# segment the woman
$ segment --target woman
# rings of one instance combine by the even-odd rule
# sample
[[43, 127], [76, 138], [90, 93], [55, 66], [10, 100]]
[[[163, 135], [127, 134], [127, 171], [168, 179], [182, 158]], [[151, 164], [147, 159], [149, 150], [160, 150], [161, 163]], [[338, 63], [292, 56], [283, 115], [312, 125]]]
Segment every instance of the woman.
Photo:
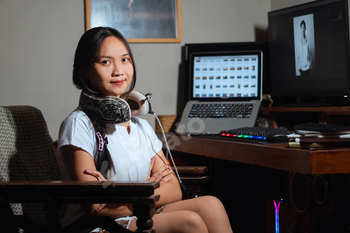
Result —
[[[214, 197], [207, 196], [188, 200], [181, 200], [182, 196], [179, 184], [162, 151], [163, 146], [146, 120], [135, 118], [120, 124], [106, 124], [94, 112], [80, 106], [71, 113], [61, 125], [59, 139], [58, 155], [66, 166], [69, 179], [83, 181], [109, 180], [118, 182], [125, 181], [129, 182], [156, 181], [160, 182], [160, 187], [156, 189], [155, 193], [160, 195], [160, 199], [156, 204], [158, 214], [153, 216], [154, 223], [153, 227], [157, 232], [161, 232], [218, 233], [232, 232], [228, 218], [224, 208], [220, 201]], [[73, 81], [76, 86], [84, 92], [99, 98], [110, 96], [121, 97], [128, 95], [135, 85], [136, 81], [135, 65], [130, 48], [124, 37], [116, 29], [100, 27], [91, 29], [84, 34], [79, 41], [74, 60]], [[131, 230], [136, 230], [136, 219], [132, 215], [132, 205], [92, 204], [94, 205], [70, 206], [61, 225], [67, 225], [84, 214], [95, 215], [106, 215], [114, 217], [118, 223], [124, 223], [125, 227]]]
[[310, 74], [311, 64], [311, 58], [310, 45], [310, 41], [308, 37], [306, 35], [306, 24], [304, 20], [302, 20], [300, 24], [301, 37], [299, 42], [299, 46], [298, 63], [298, 70], [300, 73], [300, 75], [308, 75]]

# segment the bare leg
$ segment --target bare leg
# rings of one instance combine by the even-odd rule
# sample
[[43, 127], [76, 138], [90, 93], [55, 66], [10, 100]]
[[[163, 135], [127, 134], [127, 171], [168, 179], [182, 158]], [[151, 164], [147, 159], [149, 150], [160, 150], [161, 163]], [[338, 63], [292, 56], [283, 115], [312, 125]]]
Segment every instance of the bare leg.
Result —
[[[194, 212], [190, 211], [177, 211], [173, 212], [158, 214], [153, 216], [153, 220], [154, 224], [152, 228], [158, 233], [208, 233], [208, 231], [205, 224], [200, 216]], [[136, 230], [136, 220], [133, 220], [130, 224], [129, 229], [133, 231]]]
[[[184, 232], [193, 233], [197, 232], [222, 233], [232, 233], [232, 231], [228, 217], [224, 207], [220, 201], [217, 198], [210, 196], [201, 197], [185, 200], [173, 203], [165, 207], [162, 214], [157, 214], [153, 216], [154, 224], [154, 229], [158, 232], [162, 233], [173, 232]], [[137, 229], [131, 226], [135, 224], [133, 222], [129, 229]]]
[[200, 215], [207, 227], [209, 233], [232, 233], [232, 231], [228, 217], [225, 209], [220, 200], [212, 196], [205, 196], [201, 197], [185, 200], [168, 205], [164, 210], [164, 214], [171, 211], [177, 211], [182, 209], [192, 211]]

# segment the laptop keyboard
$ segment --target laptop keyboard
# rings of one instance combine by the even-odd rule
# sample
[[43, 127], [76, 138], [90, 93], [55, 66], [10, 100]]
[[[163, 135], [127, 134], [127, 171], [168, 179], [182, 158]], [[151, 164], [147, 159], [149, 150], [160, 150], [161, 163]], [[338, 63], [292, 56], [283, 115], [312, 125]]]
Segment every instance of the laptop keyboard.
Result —
[[193, 105], [190, 112], [188, 116], [188, 119], [197, 118], [250, 118], [253, 108], [254, 104], [252, 103], [238, 103], [216, 104], [210, 104], [205, 103], [201, 104], [193, 104]]

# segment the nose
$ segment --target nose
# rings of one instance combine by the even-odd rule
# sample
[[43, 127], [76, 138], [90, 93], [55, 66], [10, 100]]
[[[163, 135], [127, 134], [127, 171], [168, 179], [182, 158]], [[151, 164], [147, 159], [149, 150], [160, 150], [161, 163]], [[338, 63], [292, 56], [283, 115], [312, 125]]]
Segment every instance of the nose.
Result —
[[124, 69], [123, 69], [121, 64], [115, 64], [113, 69], [112, 76], [115, 77], [123, 76], [124, 74]]

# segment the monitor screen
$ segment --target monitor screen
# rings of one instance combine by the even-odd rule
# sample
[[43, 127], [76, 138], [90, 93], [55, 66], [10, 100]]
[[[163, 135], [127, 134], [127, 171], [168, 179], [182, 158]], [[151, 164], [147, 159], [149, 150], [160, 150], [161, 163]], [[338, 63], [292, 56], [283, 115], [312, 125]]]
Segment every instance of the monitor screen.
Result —
[[316, 1], [275, 11], [268, 12], [269, 38], [271, 92], [272, 96], [294, 96], [319, 97], [336, 96], [347, 99], [350, 93], [349, 78], [349, 36], [348, 7], [347, 0], [325, 0], [321, 1]]
[[184, 70], [184, 85], [181, 85], [183, 88], [185, 102], [195, 99], [200, 100], [202, 97], [206, 100], [221, 98], [223, 102], [232, 98], [253, 99], [260, 99], [263, 93], [269, 93], [268, 66], [268, 42], [229, 42], [227, 43], [193, 43], [185, 44], [183, 56]]
[[209, 52], [193, 53], [190, 58], [191, 62], [191, 68], [192, 72], [190, 76], [192, 77], [191, 94], [192, 99], [208, 99], [212, 98], [223, 99], [234, 99], [238, 98], [259, 99], [261, 91], [261, 81], [262, 51], [243, 51], [239, 52], [235, 51], [230, 52], [226, 52]]

